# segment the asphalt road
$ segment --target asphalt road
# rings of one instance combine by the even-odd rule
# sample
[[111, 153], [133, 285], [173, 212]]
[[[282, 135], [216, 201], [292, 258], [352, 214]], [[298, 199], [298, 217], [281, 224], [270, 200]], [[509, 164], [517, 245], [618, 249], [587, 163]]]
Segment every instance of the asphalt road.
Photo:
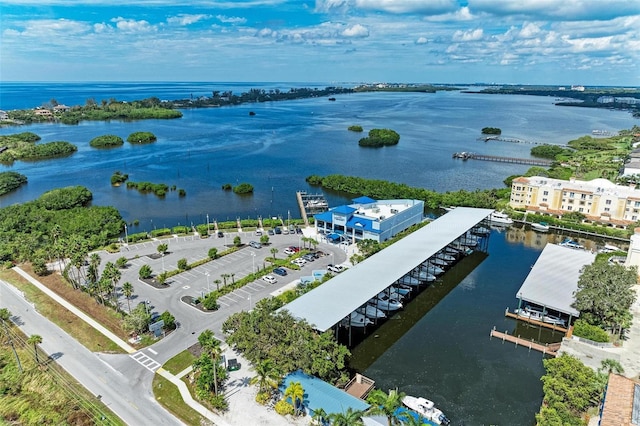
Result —
[[79, 382], [97, 397], [127, 424], [132, 425], [179, 425], [183, 424], [155, 401], [151, 388], [153, 374], [150, 370], [143, 368], [129, 355], [109, 355], [90, 352], [56, 325], [35, 311], [28, 302], [4, 281], [0, 281], [0, 298], [3, 307], [8, 308], [14, 316], [10, 319], [28, 335], [37, 334], [43, 337], [43, 341], [40, 347], [47, 353]]

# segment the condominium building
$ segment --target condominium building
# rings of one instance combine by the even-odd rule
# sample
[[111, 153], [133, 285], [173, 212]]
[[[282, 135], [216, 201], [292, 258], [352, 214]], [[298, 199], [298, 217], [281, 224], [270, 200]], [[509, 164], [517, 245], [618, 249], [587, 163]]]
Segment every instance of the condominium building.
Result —
[[625, 226], [640, 220], [640, 191], [633, 186], [617, 185], [606, 179], [596, 179], [589, 181], [552, 179], [547, 177], [533, 176], [535, 177], [520, 177], [513, 180], [510, 201], [511, 208], [544, 214], [561, 215], [572, 212], [583, 213], [588, 220], [604, 222], [608, 222], [614, 225]]

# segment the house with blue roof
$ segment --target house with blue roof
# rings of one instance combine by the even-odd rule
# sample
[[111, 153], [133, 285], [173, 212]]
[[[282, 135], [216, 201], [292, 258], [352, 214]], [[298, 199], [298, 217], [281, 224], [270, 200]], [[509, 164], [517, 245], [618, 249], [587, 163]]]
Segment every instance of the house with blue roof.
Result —
[[423, 219], [424, 204], [422, 200], [403, 199], [393, 200], [377, 200], [367, 197], [360, 197], [352, 200], [352, 204], [339, 206], [313, 216], [317, 232], [325, 234], [330, 242], [340, 243], [344, 241], [354, 243], [360, 240], [369, 239], [381, 242], [389, 239], [413, 225], [420, 223]]
[[[321, 408], [328, 414], [346, 412], [348, 408], [358, 411], [366, 411], [370, 406], [368, 403], [326, 382], [319, 378], [306, 374], [300, 370], [298, 370], [286, 376], [279, 388], [282, 395], [292, 382], [300, 382], [304, 392], [302, 403], [303, 409], [309, 416], [313, 416], [315, 410]], [[289, 397], [287, 402], [292, 403]]]

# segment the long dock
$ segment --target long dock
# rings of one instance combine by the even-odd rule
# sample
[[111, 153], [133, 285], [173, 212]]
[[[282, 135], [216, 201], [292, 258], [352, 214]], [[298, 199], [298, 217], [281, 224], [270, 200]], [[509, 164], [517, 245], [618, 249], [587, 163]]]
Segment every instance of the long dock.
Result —
[[503, 342], [507, 341], [513, 343], [517, 346], [521, 346], [541, 352], [545, 355], [557, 356], [557, 352], [560, 348], [561, 343], [542, 344], [534, 342], [533, 341], [510, 335], [506, 332], [504, 333], [497, 331], [495, 327], [491, 331], [490, 338], [494, 338], [493, 337], [501, 339]]
[[302, 192], [298, 191], [296, 194], [297, 200], [301, 214], [301, 216], [306, 227], [310, 226], [309, 225], [308, 217], [306, 211], [302, 197]]
[[568, 331], [568, 329], [557, 325], [535, 320], [515, 314], [509, 311], [507, 307], [505, 311], [505, 316], [511, 318], [539, 326], [562, 332], [566, 334]]
[[519, 143], [539, 145], [543, 145], [546, 143], [540, 142], [529, 141], [525, 140], [516, 138], [507, 138], [499, 136], [488, 136], [484, 137], [481, 137], [477, 138], [477, 140], [486, 142], [491, 141], [497, 141], [515, 143]]
[[550, 160], [540, 159], [531, 159], [508, 157], [485, 155], [467, 152], [458, 152], [453, 154], [453, 158], [459, 158], [463, 160], [473, 159], [476, 160], [490, 161], [499, 162], [530, 165], [537, 166], [549, 167], [554, 162]]

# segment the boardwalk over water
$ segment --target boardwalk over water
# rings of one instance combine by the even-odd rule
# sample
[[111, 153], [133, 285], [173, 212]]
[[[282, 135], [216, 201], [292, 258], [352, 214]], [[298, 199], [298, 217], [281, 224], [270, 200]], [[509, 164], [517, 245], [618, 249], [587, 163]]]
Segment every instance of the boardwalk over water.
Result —
[[491, 338], [495, 337], [501, 339], [503, 342], [507, 341], [513, 343], [517, 346], [521, 346], [541, 352], [545, 355], [557, 356], [557, 352], [560, 348], [561, 343], [540, 344], [533, 341], [510, 335], [506, 332], [505, 333], [499, 332], [494, 327], [491, 331], [490, 336]]
[[309, 226], [308, 217], [310, 215], [316, 214], [328, 210], [328, 204], [323, 194], [309, 194], [304, 191], [298, 191], [296, 194], [297, 201], [301, 214], [301, 216], [305, 224], [305, 226]]
[[464, 160], [472, 159], [477, 160], [500, 162], [518, 164], [523, 164], [527, 165], [549, 167], [554, 161], [543, 159], [531, 159], [508, 157], [494, 156], [488, 155], [484, 155], [468, 152], [458, 152], [453, 154], [453, 158], [458, 158]]

